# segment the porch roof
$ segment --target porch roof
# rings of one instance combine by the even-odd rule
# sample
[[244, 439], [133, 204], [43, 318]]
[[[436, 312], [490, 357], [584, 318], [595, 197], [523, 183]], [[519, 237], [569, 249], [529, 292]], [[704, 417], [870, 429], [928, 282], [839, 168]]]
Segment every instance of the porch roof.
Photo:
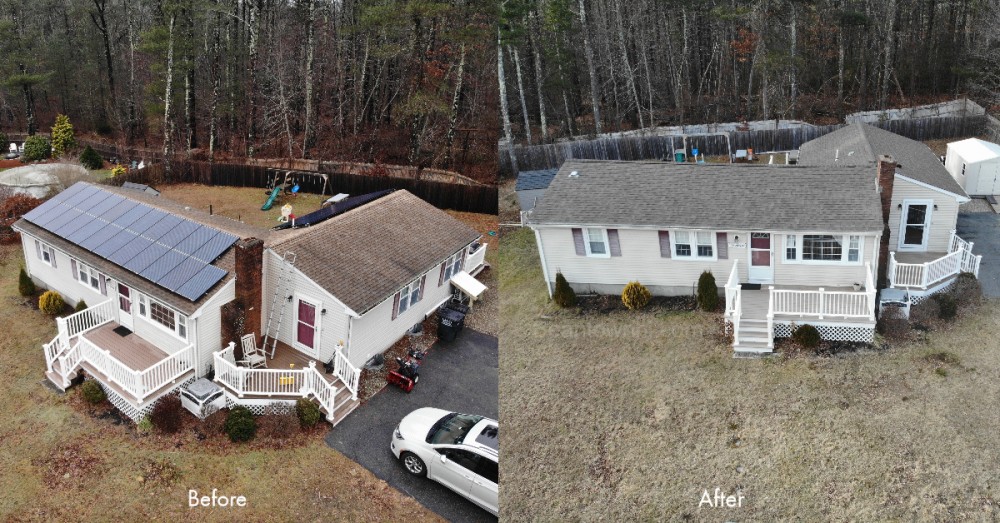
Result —
[[819, 231], [828, 232], [880, 232], [883, 227], [874, 167], [751, 165], [708, 164], [704, 165], [640, 162], [570, 160], [565, 163], [549, 186], [546, 198], [535, 208], [529, 220], [530, 224], [698, 228], [720, 230]]

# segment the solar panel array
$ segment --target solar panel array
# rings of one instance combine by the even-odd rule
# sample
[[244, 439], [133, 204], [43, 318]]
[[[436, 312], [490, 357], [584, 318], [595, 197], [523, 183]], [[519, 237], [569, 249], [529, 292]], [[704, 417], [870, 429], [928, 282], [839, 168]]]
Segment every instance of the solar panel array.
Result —
[[126, 198], [92, 185], [77, 183], [25, 215], [24, 219], [123, 268], [192, 301], [196, 301], [226, 275], [226, 271], [210, 264], [238, 240], [235, 236]]

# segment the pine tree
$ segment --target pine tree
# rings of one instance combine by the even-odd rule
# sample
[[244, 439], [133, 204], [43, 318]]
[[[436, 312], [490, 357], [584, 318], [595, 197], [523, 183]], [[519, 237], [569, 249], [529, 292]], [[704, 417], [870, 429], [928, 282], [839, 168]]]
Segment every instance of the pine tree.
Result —
[[74, 130], [68, 116], [60, 114], [56, 116], [55, 123], [51, 130], [52, 153], [54, 157], [60, 157], [68, 150], [75, 146]]

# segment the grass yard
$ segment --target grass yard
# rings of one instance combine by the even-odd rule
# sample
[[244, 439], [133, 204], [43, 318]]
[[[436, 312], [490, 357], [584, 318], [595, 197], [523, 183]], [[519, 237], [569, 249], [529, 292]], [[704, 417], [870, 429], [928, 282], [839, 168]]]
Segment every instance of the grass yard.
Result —
[[[659, 312], [587, 314], [558, 310], [548, 302], [532, 232], [524, 229], [505, 234], [500, 260], [501, 324], [501, 420], [505, 431], [502, 501], [506, 520], [706, 520], [779, 521], [793, 516], [802, 521], [980, 521], [1000, 519], [1000, 348], [995, 335], [1000, 325], [994, 301], [945, 332], [931, 333], [927, 342], [915, 342], [885, 351], [826, 358], [812, 356], [767, 360], [733, 360], [730, 347], [717, 338], [718, 316], [695, 312]], [[704, 489], [744, 494], [743, 508], [698, 508]], [[957, 355], [957, 359], [930, 356], [944, 351]]]

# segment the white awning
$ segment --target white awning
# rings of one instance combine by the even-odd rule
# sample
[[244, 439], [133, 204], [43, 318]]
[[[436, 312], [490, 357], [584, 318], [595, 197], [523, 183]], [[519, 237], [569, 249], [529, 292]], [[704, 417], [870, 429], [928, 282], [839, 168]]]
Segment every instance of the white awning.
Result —
[[450, 277], [451, 284], [473, 299], [478, 299], [487, 289], [487, 287], [464, 270]]

